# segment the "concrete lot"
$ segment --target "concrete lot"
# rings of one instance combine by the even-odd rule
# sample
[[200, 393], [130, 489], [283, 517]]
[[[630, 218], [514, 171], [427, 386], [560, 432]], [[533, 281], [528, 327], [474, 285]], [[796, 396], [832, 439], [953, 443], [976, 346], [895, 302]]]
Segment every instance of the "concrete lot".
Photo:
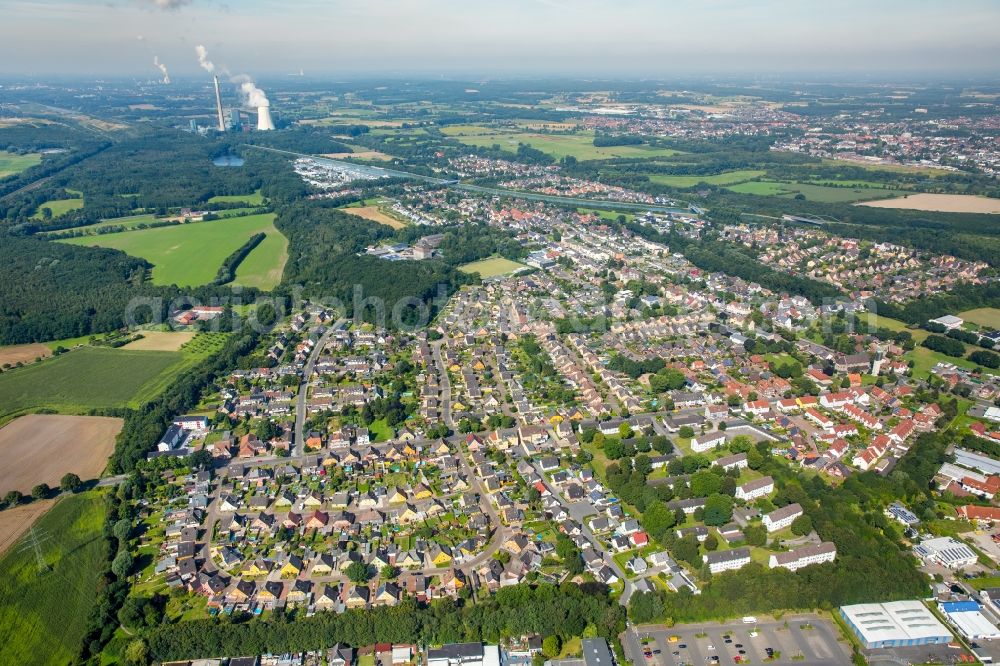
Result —
[[996, 563], [1000, 563], [1000, 545], [992, 540], [993, 529], [989, 531], [974, 531], [961, 534], [961, 538], [966, 539], [985, 554]]
[[[667, 628], [661, 625], [644, 625], [627, 633], [625, 650], [636, 666], [667, 666], [698, 665], [710, 663], [713, 656], [717, 656], [720, 664], [744, 663], [786, 665], [837, 666], [850, 663], [850, 649], [833, 623], [814, 615], [795, 615], [777, 621], [762, 617], [756, 625], [757, 636], [749, 636], [755, 625], [744, 624], [738, 620], [726, 624], [710, 623], [683, 625]], [[651, 640], [649, 647], [661, 651], [650, 658], [644, 656], [641, 641], [647, 637]], [[774, 650], [776, 658], [766, 662], [768, 646]], [[677, 642], [669, 642], [670, 636], [678, 636]]]

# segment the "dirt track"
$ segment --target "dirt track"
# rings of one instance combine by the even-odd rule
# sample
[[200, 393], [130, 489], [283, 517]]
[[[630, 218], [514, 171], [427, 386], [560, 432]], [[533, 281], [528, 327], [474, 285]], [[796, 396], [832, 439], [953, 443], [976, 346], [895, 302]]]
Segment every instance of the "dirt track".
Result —
[[74, 472], [84, 481], [98, 477], [105, 467], [109, 456], [113, 449], [115, 437], [122, 427], [122, 418], [34, 414], [21, 417], [0, 429], [0, 496], [11, 490], [18, 490], [27, 495], [36, 484], [45, 483], [56, 489], [64, 473]]

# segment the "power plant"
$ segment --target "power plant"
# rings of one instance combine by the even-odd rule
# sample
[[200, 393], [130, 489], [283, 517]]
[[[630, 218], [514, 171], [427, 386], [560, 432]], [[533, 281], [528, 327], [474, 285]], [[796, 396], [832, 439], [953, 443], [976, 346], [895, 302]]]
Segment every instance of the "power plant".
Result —
[[[231, 82], [239, 85], [240, 94], [243, 105], [250, 109], [256, 108], [258, 118], [257, 131], [272, 131], [276, 129], [270, 113], [270, 103], [264, 91], [257, 87], [249, 76], [242, 74], [232, 76], [226, 68], [222, 66], [221, 70], [229, 77]], [[217, 128], [220, 133], [227, 131], [221, 96], [220, 86], [214, 63], [208, 59], [207, 49], [199, 44], [195, 49], [201, 67], [207, 72], [213, 74], [213, 79], [217, 116]], [[231, 109], [232, 117], [231, 129], [239, 132], [242, 126], [239, 109]]]
[[270, 113], [269, 106], [268, 105], [258, 107], [258, 116], [257, 131], [269, 131], [275, 129]]
[[220, 90], [219, 81], [217, 76], [213, 76], [217, 110], [218, 131], [222, 132], [226, 131]]

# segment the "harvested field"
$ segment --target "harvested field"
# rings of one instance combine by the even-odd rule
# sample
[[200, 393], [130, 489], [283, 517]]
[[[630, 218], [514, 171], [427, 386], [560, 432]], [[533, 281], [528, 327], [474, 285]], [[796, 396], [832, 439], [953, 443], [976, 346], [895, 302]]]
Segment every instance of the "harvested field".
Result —
[[349, 159], [351, 158], [367, 160], [372, 160], [389, 161], [393, 159], [390, 155], [378, 151], [368, 150], [366, 151], [357, 151], [349, 153], [337, 153], [323, 154], [322, 157], [334, 159]]
[[82, 480], [95, 479], [104, 470], [108, 458], [114, 447], [115, 438], [124, 423], [121, 418], [34, 414], [18, 418], [0, 429], [0, 488], [5, 492], [16, 489], [27, 495], [36, 484], [45, 483], [57, 488], [63, 475], [69, 472], [76, 473]]
[[196, 335], [195, 331], [181, 332], [151, 331], [141, 331], [142, 339], [135, 341], [123, 346], [122, 349], [132, 350], [153, 351], [179, 351], [183, 345], [193, 339]]
[[886, 200], [872, 201], [859, 204], [866, 206], [880, 208], [907, 209], [940, 212], [994, 214], [1000, 214], [1000, 199], [974, 195], [920, 193]]
[[19, 362], [24, 363], [34, 362], [39, 357], [46, 357], [51, 355], [52, 351], [49, 347], [43, 344], [23, 344], [19, 345], [4, 346], [0, 347], [0, 367], [8, 364], [13, 365]]
[[34, 500], [28, 504], [0, 511], [0, 556], [19, 539], [18, 538], [23, 534], [42, 516], [52, 507], [56, 500], [51, 498], [46, 500]]
[[406, 227], [405, 223], [390, 216], [385, 213], [377, 206], [365, 206], [363, 207], [351, 207], [341, 209], [347, 213], [374, 222], [392, 227], [394, 229], [400, 229]]

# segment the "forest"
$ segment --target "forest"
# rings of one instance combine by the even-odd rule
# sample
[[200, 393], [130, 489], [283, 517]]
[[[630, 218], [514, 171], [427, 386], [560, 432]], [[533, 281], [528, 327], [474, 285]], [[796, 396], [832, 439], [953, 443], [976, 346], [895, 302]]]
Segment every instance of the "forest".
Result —
[[[329, 303], [335, 298], [346, 306], [348, 316], [358, 316], [370, 322], [379, 317], [390, 327], [401, 325], [412, 326], [422, 319], [417, 303], [422, 303], [427, 308], [425, 313], [432, 317], [459, 286], [473, 283], [476, 278], [456, 270], [458, 264], [486, 257], [495, 252], [515, 253], [516, 248], [510, 247], [508, 238], [484, 226], [470, 225], [441, 230], [445, 237], [441, 246], [445, 258], [419, 261], [388, 261], [364, 254], [365, 248], [383, 241], [412, 238], [413, 234], [426, 235], [425, 230], [402, 230], [399, 234], [387, 226], [360, 219], [325, 205], [303, 203], [283, 208], [274, 223], [289, 240], [290, 248], [284, 278], [286, 289], [301, 285], [303, 295]], [[380, 313], [374, 301], [361, 302], [365, 299], [376, 299], [386, 308]], [[355, 312], [356, 295], [363, 311]], [[398, 319], [392, 309], [398, 306]]]

